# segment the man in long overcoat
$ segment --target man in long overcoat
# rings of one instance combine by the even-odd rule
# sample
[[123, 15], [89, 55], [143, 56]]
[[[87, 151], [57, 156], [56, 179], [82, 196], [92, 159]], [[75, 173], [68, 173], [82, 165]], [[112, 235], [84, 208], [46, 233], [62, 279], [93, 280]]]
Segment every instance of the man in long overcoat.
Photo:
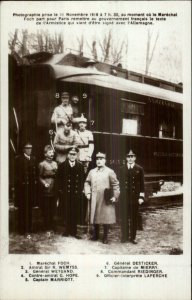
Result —
[[[96, 163], [97, 167], [91, 170], [88, 175], [85, 182], [84, 188], [85, 194], [88, 200], [91, 201], [90, 219], [90, 223], [94, 225], [94, 234], [92, 240], [99, 240], [99, 225], [103, 224], [104, 233], [103, 238], [103, 243], [108, 244], [108, 234], [109, 224], [113, 224], [116, 223], [115, 205], [114, 204], [117, 200], [119, 196], [120, 192], [119, 187], [119, 182], [114, 171], [106, 166], [106, 155], [99, 152], [96, 156]], [[107, 204], [104, 197], [104, 191], [107, 189], [111, 189], [112, 193], [110, 201], [112, 202]]]
[[61, 163], [58, 168], [57, 178], [58, 184], [58, 188], [61, 195], [60, 199], [61, 201], [60, 205], [61, 213], [65, 226], [65, 231], [63, 236], [68, 236], [70, 235], [78, 238], [77, 233], [77, 225], [81, 217], [81, 206], [82, 196], [84, 184], [84, 170], [82, 164], [77, 161], [77, 154], [79, 150], [75, 147], [71, 147], [68, 152], [68, 156], [65, 162]]
[[121, 195], [120, 206], [121, 226], [121, 230], [122, 234], [121, 241], [123, 243], [127, 242], [130, 239], [133, 244], [137, 243], [135, 239], [136, 237], [138, 214], [139, 205], [144, 202], [144, 172], [142, 167], [135, 163], [136, 159], [135, 153], [131, 149], [126, 157], [127, 164], [123, 166], [120, 170], [120, 179]]
[[37, 202], [37, 170], [36, 161], [34, 156], [32, 156], [32, 144], [28, 142], [23, 146], [23, 154], [17, 157], [16, 156], [15, 175], [15, 194], [16, 198], [15, 205], [19, 210], [19, 230], [20, 234], [23, 234], [32, 232], [32, 209], [36, 206]]

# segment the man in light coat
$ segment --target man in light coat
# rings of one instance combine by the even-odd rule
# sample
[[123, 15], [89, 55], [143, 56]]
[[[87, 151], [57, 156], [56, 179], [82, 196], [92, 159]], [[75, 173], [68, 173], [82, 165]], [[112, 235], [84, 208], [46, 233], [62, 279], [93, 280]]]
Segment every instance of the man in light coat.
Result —
[[78, 120], [78, 126], [77, 133], [79, 141], [78, 140], [79, 156], [79, 161], [83, 164], [85, 171], [87, 170], [92, 159], [92, 155], [94, 150], [94, 142], [93, 135], [91, 131], [86, 129], [87, 125], [87, 120], [82, 114], [80, 118]]
[[55, 136], [54, 141], [54, 146], [56, 153], [56, 160], [58, 164], [59, 164], [65, 161], [67, 157], [68, 149], [69, 149], [73, 146], [78, 146], [79, 142], [78, 136], [76, 132], [73, 130], [72, 129], [72, 124], [73, 123], [69, 122], [68, 123], [64, 125], [64, 129], [62, 131], [58, 131]]
[[69, 99], [70, 97], [68, 92], [62, 92], [61, 95], [61, 103], [59, 106], [55, 107], [53, 114], [52, 113], [51, 123], [55, 124], [56, 128], [56, 132], [63, 128], [65, 124], [66, 124], [73, 121], [73, 110], [71, 104], [69, 103]]
[[[113, 224], [116, 223], [115, 207], [115, 203], [117, 200], [120, 194], [119, 186], [119, 182], [114, 171], [106, 166], [106, 154], [98, 152], [96, 156], [96, 163], [97, 167], [91, 170], [88, 175], [84, 185], [84, 189], [86, 197], [87, 197], [88, 201], [91, 201], [90, 219], [90, 223], [94, 225], [94, 234], [92, 240], [99, 240], [99, 225], [103, 224], [104, 235], [103, 236], [103, 243], [106, 244], [108, 243], [108, 234], [109, 224]], [[110, 201], [110, 204], [106, 204], [104, 197], [104, 193], [105, 189], [111, 188], [112, 194]]]

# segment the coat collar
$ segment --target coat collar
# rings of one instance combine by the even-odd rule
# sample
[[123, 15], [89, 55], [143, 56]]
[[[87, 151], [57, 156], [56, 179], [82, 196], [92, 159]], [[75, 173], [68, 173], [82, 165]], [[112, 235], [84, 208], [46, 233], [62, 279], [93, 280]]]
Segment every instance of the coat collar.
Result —
[[96, 167], [96, 171], [99, 172], [103, 172], [106, 168], [106, 166], [104, 166], [100, 168]]
[[135, 164], [136, 163], [130, 164], [132, 165], [128, 164], [127, 162], [127, 168], [130, 169], [130, 165], [132, 170], [133, 168], [134, 170]]

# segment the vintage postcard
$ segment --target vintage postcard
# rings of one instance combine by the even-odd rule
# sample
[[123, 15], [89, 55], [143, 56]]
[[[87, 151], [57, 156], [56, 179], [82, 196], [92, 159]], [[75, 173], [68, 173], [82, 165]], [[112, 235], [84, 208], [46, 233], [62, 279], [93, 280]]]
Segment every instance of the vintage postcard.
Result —
[[191, 30], [191, 1], [1, 1], [1, 187], [0, 222], [0, 299], [78, 299], [189, 300], [191, 296]]

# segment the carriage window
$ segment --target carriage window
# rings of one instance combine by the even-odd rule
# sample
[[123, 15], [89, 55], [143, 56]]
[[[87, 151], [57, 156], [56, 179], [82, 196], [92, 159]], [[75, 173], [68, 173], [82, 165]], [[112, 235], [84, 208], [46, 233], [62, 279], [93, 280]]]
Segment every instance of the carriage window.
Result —
[[122, 133], [125, 134], [130, 134], [137, 135], [141, 134], [141, 121], [142, 117], [144, 114], [144, 104], [139, 102], [122, 99], [121, 105], [122, 121]]
[[132, 134], [136, 135], [138, 132], [138, 124], [137, 120], [125, 119], [121, 120], [123, 121], [122, 126], [122, 133], [127, 134]]
[[159, 131], [159, 137], [162, 138], [164, 137], [167, 138], [165, 137], [170, 138], [175, 138], [175, 126], [174, 126], [171, 124], [170, 124], [163, 122], [164, 123], [160, 124]]

